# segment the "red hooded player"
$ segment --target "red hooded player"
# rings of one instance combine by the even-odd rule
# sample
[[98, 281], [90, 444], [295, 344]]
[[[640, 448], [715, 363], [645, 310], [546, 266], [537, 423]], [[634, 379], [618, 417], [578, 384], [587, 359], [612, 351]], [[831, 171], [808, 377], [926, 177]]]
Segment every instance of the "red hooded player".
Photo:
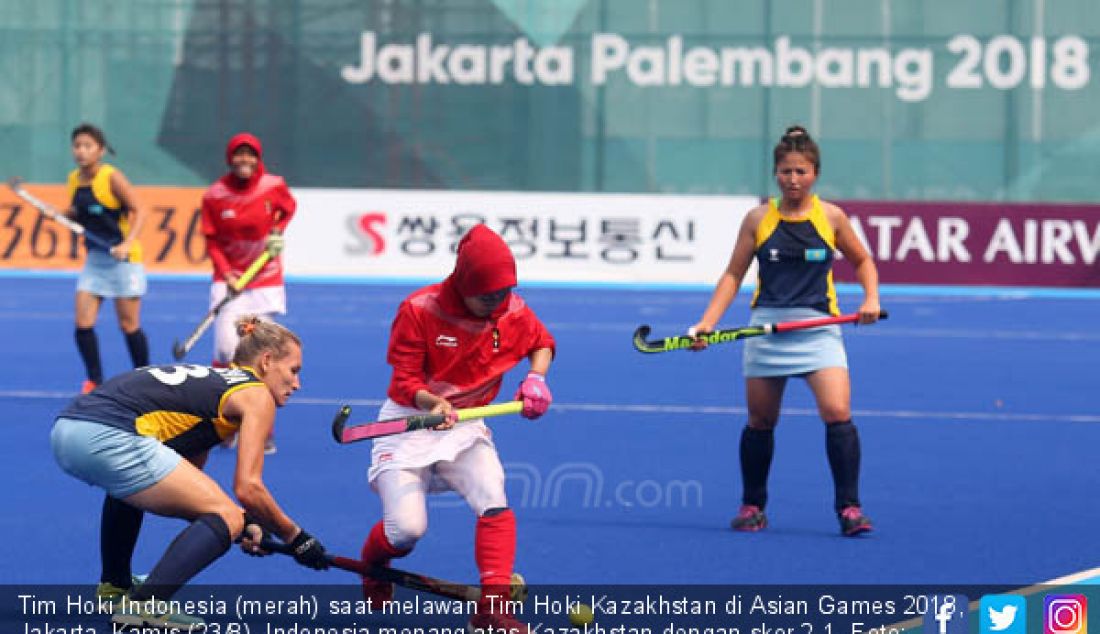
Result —
[[[515, 259], [506, 243], [485, 225], [477, 225], [459, 242], [455, 271], [442, 282], [416, 290], [400, 306], [392, 327], [387, 359], [394, 368], [387, 399], [379, 413], [380, 420], [425, 412], [452, 414], [457, 409], [489, 404], [500, 390], [503, 374], [527, 357], [531, 369], [514, 397], [524, 402], [523, 416], [534, 419], [544, 414], [552, 401], [545, 377], [554, 353], [554, 339], [513, 287], [517, 284]], [[426, 494], [452, 490], [462, 496], [476, 514], [475, 555], [483, 587], [482, 604], [470, 623], [475, 629], [523, 627], [503, 609], [512, 575], [516, 540], [515, 517], [507, 503], [504, 472], [488, 429], [480, 419], [455, 426], [453, 418], [444, 426], [375, 439], [368, 479], [381, 498], [384, 518], [373, 527], [362, 549], [362, 561], [386, 566], [392, 558], [406, 556], [427, 530]], [[364, 594], [377, 606], [393, 597], [393, 585], [364, 578]]]
[[[214, 324], [214, 366], [226, 367], [232, 359], [239, 340], [234, 324], [241, 315], [254, 314], [267, 321], [275, 321], [275, 315], [286, 314], [286, 300], [281, 253], [283, 246], [282, 234], [296, 209], [296, 203], [282, 177], [266, 172], [262, 160], [262, 145], [258, 138], [248, 133], [239, 133], [227, 143], [225, 158], [230, 170], [204, 192], [201, 211], [202, 230], [214, 269], [210, 298], [211, 308], [219, 303], [244, 271], [267, 249], [275, 254], [244, 288], [239, 296], [220, 310]], [[274, 440], [269, 438], [264, 451], [269, 454], [276, 452]], [[225, 445], [230, 446], [235, 438], [229, 438]]]
[[[296, 210], [296, 203], [282, 177], [266, 172], [262, 160], [262, 145], [256, 137], [246, 132], [231, 137], [226, 149], [226, 162], [230, 169], [204, 193], [201, 210], [202, 230], [214, 269], [211, 293], [211, 308], [222, 299], [230, 286], [270, 246], [274, 252], [282, 251], [282, 233]], [[258, 314], [270, 320], [277, 314], [286, 314], [286, 305], [282, 258], [277, 256], [272, 258], [247, 285], [239, 297], [226, 305], [219, 314], [215, 326], [214, 364], [226, 365], [232, 357], [237, 341], [233, 324], [237, 316], [244, 314]]]

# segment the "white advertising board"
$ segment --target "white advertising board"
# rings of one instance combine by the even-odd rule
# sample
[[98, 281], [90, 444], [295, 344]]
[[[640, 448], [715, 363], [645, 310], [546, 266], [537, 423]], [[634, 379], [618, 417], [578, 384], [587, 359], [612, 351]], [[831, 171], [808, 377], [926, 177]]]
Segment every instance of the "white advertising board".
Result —
[[461, 236], [473, 226], [483, 222], [503, 237], [516, 256], [521, 281], [633, 284], [713, 284], [728, 261], [736, 234], [745, 213], [759, 202], [753, 197], [393, 190], [294, 189], [299, 211], [287, 231], [286, 268], [291, 275], [351, 277], [383, 279], [441, 279], [453, 269], [455, 247]]

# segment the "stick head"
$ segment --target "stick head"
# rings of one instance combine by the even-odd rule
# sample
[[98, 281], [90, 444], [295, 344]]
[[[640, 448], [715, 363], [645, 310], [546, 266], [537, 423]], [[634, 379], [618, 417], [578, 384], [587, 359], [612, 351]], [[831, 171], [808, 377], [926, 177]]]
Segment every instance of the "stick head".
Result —
[[187, 350], [179, 340], [175, 340], [173, 344], [172, 351], [173, 356], [175, 360], [180, 361], [186, 356]]
[[351, 407], [348, 405], [344, 405], [338, 412], [333, 421], [331, 429], [334, 440], [339, 444], [343, 444], [343, 433], [345, 425], [351, 413]]
[[6, 182], [9, 187], [14, 190], [20, 189], [25, 181], [20, 177], [14, 176], [9, 178]]
[[646, 339], [651, 331], [651, 327], [648, 325], [640, 325], [635, 331], [633, 335], [633, 342], [636, 349], [640, 351], [646, 351], [647, 347]]

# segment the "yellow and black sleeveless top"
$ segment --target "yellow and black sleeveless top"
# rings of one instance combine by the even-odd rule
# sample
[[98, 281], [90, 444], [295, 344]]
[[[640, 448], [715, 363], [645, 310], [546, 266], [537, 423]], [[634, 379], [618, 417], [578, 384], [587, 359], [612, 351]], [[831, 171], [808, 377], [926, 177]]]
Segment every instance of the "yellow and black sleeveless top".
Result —
[[[108, 244], [117, 245], [130, 233], [130, 220], [128, 211], [114, 194], [110, 184], [110, 176], [117, 169], [107, 164], [102, 164], [89, 185], [81, 185], [79, 169], [71, 171], [68, 177], [68, 191], [72, 206], [75, 210], [77, 222], [84, 226], [86, 231], [104, 239]], [[135, 241], [127, 262], [140, 263], [142, 254], [140, 245]], [[87, 248], [104, 250], [95, 243], [86, 242]]]
[[758, 284], [752, 300], [752, 307], [810, 307], [829, 314], [840, 315], [832, 274], [835, 246], [835, 233], [826, 216], [819, 197], [812, 197], [812, 208], [805, 217], [797, 220], [785, 219], [779, 212], [777, 199], [769, 199], [768, 209], [757, 228], [755, 239], [758, 268]]
[[112, 378], [90, 393], [76, 397], [58, 416], [97, 422], [142, 435], [156, 438], [182, 455], [191, 455], [209, 449], [239, 428], [239, 423], [223, 418], [222, 409], [227, 397], [242, 389], [265, 386], [249, 367], [215, 368], [197, 365], [181, 364], [142, 367]]

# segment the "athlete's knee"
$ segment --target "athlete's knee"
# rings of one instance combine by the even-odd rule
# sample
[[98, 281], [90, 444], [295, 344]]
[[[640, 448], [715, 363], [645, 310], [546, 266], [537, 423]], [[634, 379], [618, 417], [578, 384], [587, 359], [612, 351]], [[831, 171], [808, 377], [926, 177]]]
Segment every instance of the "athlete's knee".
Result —
[[131, 334], [140, 328], [140, 319], [138, 315], [120, 315], [118, 317], [118, 326], [124, 334]]
[[237, 537], [237, 533], [232, 532], [232, 528], [225, 522], [225, 518], [218, 514], [214, 513], [209, 513], [198, 516], [193, 524], [201, 524], [206, 526], [221, 541], [223, 548], [227, 549]]
[[851, 411], [849, 405], [842, 403], [827, 403], [821, 405], [819, 409], [822, 420], [828, 424], [833, 424], [834, 422], [847, 421], [851, 419]]
[[747, 422], [748, 427], [755, 430], [770, 430], [776, 427], [779, 418], [778, 413], [755, 413], [750, 411]]
[[467, 495], [467, 502], [476, 515], [485, 516], [491, 513], [497, 513], [507, 510], [508, 503], [504, 485], [504, 478], [502, 473], [500, 477], [490, 477]]
[[212, 513], [221, 518], [229, 532], [232, 539], [237, 539], [241, 534], [243, 530], [245, 522], [245, 513], [244, 509], [227, 500]]
[[403, 550], [412, 548], [426, 533], [428, 526], [427, 513], [397, 518], [384, 518], [384, 531], [387, 539], [394, 548]]

